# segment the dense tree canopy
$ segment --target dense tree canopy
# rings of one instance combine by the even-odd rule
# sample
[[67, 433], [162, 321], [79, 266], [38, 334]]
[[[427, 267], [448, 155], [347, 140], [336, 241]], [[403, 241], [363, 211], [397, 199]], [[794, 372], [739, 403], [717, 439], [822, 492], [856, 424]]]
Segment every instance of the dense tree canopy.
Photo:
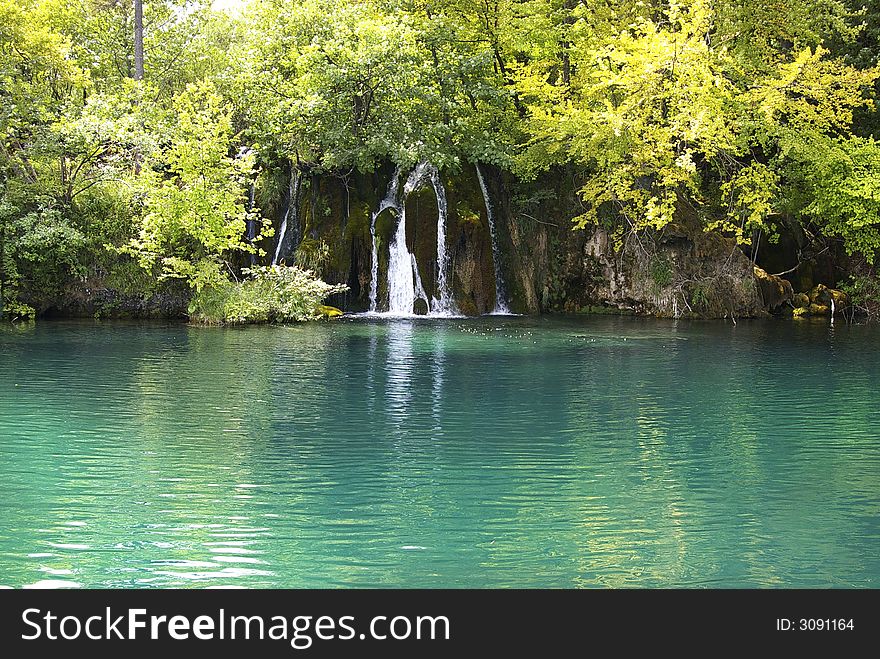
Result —
[[815, 234], [842, 238], [847, 249], [872, 262], [880, 244], [877, 184], [880, 174], [876, 113], [879, 7], [841, 0], [671, 0], [249, 0], [226, 12], [196, 0], [144, 0], [144, 76], [136, 76], [134, 2], [126, 0], [0, 0], [0, 302], [13, 303], [19, 290], [50, 296], [64, 280], [137, 262], [154, 277], [181, 277], [200, 289], [240, 276], [235, 255], [259, 252], [246, 237], [249, 219], [271, 234], [247, 200], [248, 179], [257, 163], [287, 163], [296, 171], [369, 171], [388, 161], [408, 167], [424, 159], [454, 171], [468, 163], [488, 162], [529, 180], [561, 167], [575, 168], [584, 182], [578, 228], [602, 222], [620, 239], [632, 232], [656, 231], [680, 219], [682, 208], [706, 230], [722, 231], [747, 244], [757, 230], [772, 237], [784, 222], [802, 223]]

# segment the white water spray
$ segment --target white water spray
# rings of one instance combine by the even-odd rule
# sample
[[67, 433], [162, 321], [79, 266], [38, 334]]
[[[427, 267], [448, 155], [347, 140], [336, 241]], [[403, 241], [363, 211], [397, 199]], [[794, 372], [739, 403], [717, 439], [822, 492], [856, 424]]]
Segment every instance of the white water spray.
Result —
[[392, 208], [400, 211], [400, 206], [398, 202], [398, 189], [400, 173], [401, 173], [399, 165], [395, 170], [387, 190], [385, 198], [381, 201], [379, 207], [371, 216], [370, 230], [372, 242], [372, 257], [371, 272], [370, 295], [369, 293], [370, 305], [369, 309], [373, 314], [377, 311], [378, 277], [378, 246], [376, 232], [376, 222], [379, 215], [388, 208]]
[[493, 314], [510, 314], [503, 278], [500, 266], [500, 252], [496, 230], [494, 213], [494, 209], [479, 163], [476, 163], [475, 167], [480, 187], [483, 195], [486, 208], [490, 232], [493, 260], [495, 283], [496, 299]]
[[433, 298], [431, 309], [433, 315], [455, 315], [456, 312], [448, 281], [449, 261], [446, 232], [448, 213], [448, 207], [445, 189], [436, 168], [429, 166], [428, 171], [437, 201], [438, 211], [437, 238], [437, 290], [439, 297]]
[[[406, 197], [414, 186], [418, 168], [409, 177], [404, 186], [403, 199], [399, 207], [398, 222], [396, 233], [390, 246], [388, 271], [387, 275], [389, 300], [389, 313], [397, 315], [411, 315], [414, 311], [414, 304], [417, 298], [415, 287], [414, 267], [415, 261], [414, 256], [409, 252], [406, 242]], [[425, 303], [429, 302], [425, 296]]]
[[414, 254], [410, 253], [412, 269], [414, 277], [414, 287], [415, 299], [422, 299], [427, 302], [428, 297], [419, 274], [416, 258]]
[[[447, 201], [444, 188], [437, 169], [423, 161], [409, 175], [403, 189], [402, 200], [397, 206], [399, 213], [397, 230], [390, 247], [388, 274], [389, 313], [396, 315], [413, 315], [416, 300], [424, 300], [431, 316], [450, 316], [456, 313], [448, 281], [449, 258], [446, 243]], [[428, 184], [433, 187], [438, 204], [437, 275], [437, 296], [430, 301], [421, 280], [415, 255], [408, 250], [406, 243], [406, 199], [412, 192]], [[374, 251], [374, 270], [378, 259]], [[371, 311], [375, 309], [371, 296]]]
[[[294, 226], [298, 221], [298, 213], [299, 215], [298, 203], [301, 180], [298, 172], [295, 167], [291, 166], [291, 173], [288, 190], [288, 201], [282, 221], [279, 233], [275, 254], [271, 265], [277, 265], [282, 257], [282, 252], [286, 242], [289, 221], [292, 216]], [[294, 235], [293, 248], [297, 247], [298, 239], [298, 235]], [[298, 226], [295, 227], [298, 234]]]

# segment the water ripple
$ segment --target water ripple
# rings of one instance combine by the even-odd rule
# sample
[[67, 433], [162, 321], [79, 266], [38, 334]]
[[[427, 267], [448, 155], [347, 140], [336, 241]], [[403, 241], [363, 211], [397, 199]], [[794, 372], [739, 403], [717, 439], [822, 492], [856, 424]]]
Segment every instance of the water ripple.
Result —
[[736, 586], [873, 587], [880, 585], [880, 407], [876, 391], [880, 329], [873, 326], [742, 322], [736, 325], [634, 319], [497, 317], [482, 319], [360, 319], [283, 328], [213, 329], [144, 324], [42, 323], [25, 333], [0, 333], [0, 481], [4, 526], [0, 533], [0, 583], [17, 587], [294, 587], [383, 586], [724, 587]]

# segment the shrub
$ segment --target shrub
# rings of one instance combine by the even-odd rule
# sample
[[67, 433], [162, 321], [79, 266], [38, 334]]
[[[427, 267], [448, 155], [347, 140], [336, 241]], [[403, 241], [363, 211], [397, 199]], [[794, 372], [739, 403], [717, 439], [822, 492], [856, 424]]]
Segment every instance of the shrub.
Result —
[[318, 240], [306, 238], [302, 241], [297, 249], [295, 256], [296, 264], [302, 269], [317, 272], [321, 272], [330, 260], [330, 246], [323, 240]]
[[197, 292], [190, 306], [190, 315], [194, 320], [211, 324], [238, 324], [298, 322], [316, 319], [326, 315], [320, 307], [324, 299], [333, 294], [348, 290], [346, 285], [331, 285], [315, 277], [312, 272], [298, 267], [264, 266], [242, 271], [249, 277], [245, 281], [223, 283], [208, 287]]
[[36, 312], [34, 308], [28, 305], [12, 300], [7, 300], [4, 305], [2, 310], [3, 312], [0, 316], [4, 319], [11, 322], [32, 320], [36, 317]]
[[860, 311], [873, 318], [880, 318], [880, 276], [873, 274], [852, 275], [849, 280], [838, 284], [839, 289], [846, 293], [850, 300], [854, 309]]
[[657, 295], [660, 290], [672, 283], [674, 276], [673, 267], [669, 260], [666, 256], [655, 255], [651, 261], [649, 267], [649, 272], [652, 285], [651, 287]]

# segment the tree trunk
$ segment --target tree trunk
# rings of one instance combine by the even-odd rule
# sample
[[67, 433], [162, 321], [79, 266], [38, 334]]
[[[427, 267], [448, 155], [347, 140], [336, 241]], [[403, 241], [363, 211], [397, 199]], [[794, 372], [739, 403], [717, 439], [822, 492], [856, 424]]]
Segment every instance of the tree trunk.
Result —
[[143, 38], [143, 0], [134, 0], [134, 69], [134, 80], [142, 80], [144, 77], [144, 61]]

